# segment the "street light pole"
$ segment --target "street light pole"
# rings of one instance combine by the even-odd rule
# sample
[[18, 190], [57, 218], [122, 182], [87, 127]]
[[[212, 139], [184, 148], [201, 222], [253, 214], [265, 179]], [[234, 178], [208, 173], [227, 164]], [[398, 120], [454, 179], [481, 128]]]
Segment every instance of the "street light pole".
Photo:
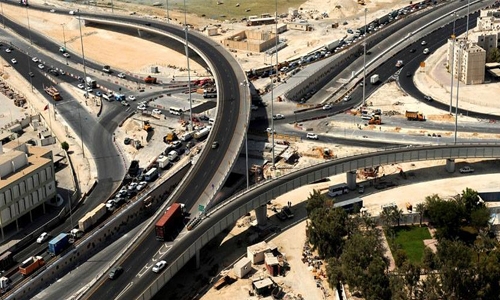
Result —
[[247, 191], [249, 188], [249, 175], [248, 154], [248, 132], [247, 113], [247, 95], [248, 83], [245, 79], [240, 85], [244, 87], [244, 105], [245, 125], [245, 151], [246, 171], [246, 185]]
[[189, 130], [191, 131], [193, 130], [193, 126], [192, 103], [191, 82], [190, 77], [190, 67], [189, 56], [188, 35], [187, 12], [186, 5], [186, 1], [184, 0], [184, 13], [185, 25], [184, 23], [185, 29], [185, 51], [187, 60], [188, 78], [188, 82], [189, 102], [189, 107], [190, 111], [189, 116], [190, 119], [188, 123], [189, 125]]
[[454, 18], [453, 25], [453, 31], [451, 36], [452, 40], [452, 45], [451, 62], [450, 60], [451, 68], [451, 77], [450, 96], [450, 102], [449, 113], [451, 116], [452, 112], [453, 92], [454, 85], [454, 64], [455, 66], [454, 60], [456, 36], [455, 35], [455, 22], [457, 17], [457, 13], [455, 11], [453, 14]]
[[467, 3], [467, 10], [466, 27], [466, 33], [465, 37], [466, 41], [468, 39], [469, 23], [470, 7], [470, 0], [468, 0]]
[[363, 96], [362, 107], [366, 106], [365, 105], [366, 95], [366, 39], [367, 35], [366, 28], [366, 18], [367, 10], [365, 7], [364, 12], [364, 37], [363, 41], [364, 45], [363, 64]]
[[458, 143], [457, 142], [458, 119], [458, 108], [459, 94], [459, 90], [461, 73], [462, 65], [461, 67], [462, 57], [462, 52], [463, 48], [462, 45], [458, 45], [460, 50], [458, 54], [459, 55], [458, 60], [457, 82], [457, 93], [456, 98], [455, 117], [455, 125], [454, 140], [454, 144]]
[[2, 18], [3, 28], [5, 28], [5, 20], [4, 16], [3, 5], [1, 1], [0, 4], [2, 14]]
[[26, 54], [27, 54], [28, 65], [30, 81], [31, 87], [31, 91], [34, 92], [33, 81], [32, 82], [31, 70], [31, 66], [29, 52], [31, 48], [31, 47], [32, 46], [28, 47]]
[[[275, 166], [275, 140], [274, 117], [274, 83], [272, 77], [271, 75], [271, 112], [272, 118], [271, 123], [272, 145], [272, 168], [274, 172]], [[279, 43], [278, 27], [277, 0], [275, 2], [275, 32], [276, 36], [275, 41], [275, 45], [276, 65], [275, 70], [276, 78], [278, 78], [278, 41]], [[272, 61], [272, 56], [271, 59], [271, 66], [273, 66]]]
[[167, 15], [167, 23], [169, 23], [169, 18], [170, 20], [169, 15], [169, 6], [168, 2], [169, 4], [168, 0], [166, 0]]
[[[64, 30], [65, 23], [64, 23], [62, 24], [61, 24], [63, 32], [63, 39], [64, 49], [66, 52], [66, 47], [65, 32], [65, 28]], [[68, 58], [66, 57], [65, 56], [66, 60], [66, 65], [68, 65]]]
[[[27, 21], [28, 27], [28, 29], [30, 41], [31, 46], [33, 44], [32, 40], [31, 31], [29, 19], [28, 6], [26, 6]], [[3, 12], [2, 15], [3, 17]]]
[[[88, 99], [89, 95], [88, 93], [86, 80], [87, 76], [85, 62], [84, 47], [82, 34], [81, 23], [81, 19], [80, 17], [78, 18], [79, 22], [79, 27], [81, 44], [82, 54], [82, 59], [84, 76], [84, 80], [85, 84], [84, 83], [85, 89], [85, 98]], [[87, 100], [85, 100], [86, 105], [87, 104]]]
[[82, 126], [83, 128], [82, 124], [81, 113], [80, 114], [81, 108], [79, 108], [78, 111], [79, 118], [80, 124], [80, 136], [81, 142], [82, 154], [85, 159], [84, 145], [83, 140], [83, 133]]

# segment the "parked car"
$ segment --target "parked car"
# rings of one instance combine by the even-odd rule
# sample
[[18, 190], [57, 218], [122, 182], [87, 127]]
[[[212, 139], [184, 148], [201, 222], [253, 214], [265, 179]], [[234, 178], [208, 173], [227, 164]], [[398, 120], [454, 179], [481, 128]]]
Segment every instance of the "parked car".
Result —
[[128, 185], [128, 189], [129, 191], [132, 190], [136, 190], [136, 189], [138, 185], [138, 183], [136, 182], [132, 182]]
[[109, 279], [113, 280], [114, 279], [115, 279], [120, 275], [123, 273], [123, 268], [121, 266], [117, 266], [112, 269], [109, 274]]
[[180, 141], [173, 141], [171, 144], [171, 146], [174, 148], [172, 149], [176, 149], [182, 146], [182, 142]]
[[102, 97], [102, 93], [99, 91], [98, 91], [94, 94], [98, 97]]
[[[271, 133], [274, 131], [270, 128], [267, 128], [266, 131], [267, 133]], [[275, 129], [274, 132], [275, 133], [276, 133]]]
[[167, 262], [163, 260], [162, 260], [158, 262], [153, 266], [152, 270], [154, 273], [158, 273], [167, 266]]
[[85, 89], [85, 88], [84, 84], [81, 84], [81, 83], [76, 86], [81, 89]]
[[358, 193], [361, 194], [365, 193], [364, 192], [364, 186], [362, 185], [360, 185], [358, 189]]
[[312, 133], [308, 132], [310, 133], [307, 133], [306, 137], [307, 139], [318, 140], [318, 138], [317, 134]]
[[48, 241], [49, 235], [47, 232], [43, 232], [37, 239], [37, 243], [41, 244], [42, 243], [46, 241], [47, 239]]
[[124, 78], [127, 76], [123, 73], [119, 73], [117, 76], [120, 78]]
[[154, 114], [161, 114], [162, 113], [160, 109], [153, 109], [152, 112]]
[[124, 144], [127, 145], [131, 144], [131, 140], [132, 141], [129, 137], [126, 137], [124, 140]]
[[136, 187], [137, 190], [140, 191], [146, 187], [148, 183], [145, 181], [141, 181], [141, 183], [140, 181]]
[[474, 169], [468, 166], [466, 166], [464, 167], [459, 169], [459, 172], [462, 173], [473, 173], [474, 171]]
[[67, 52], [66, 51], [63, 55], [64, 57], [69, 58], [70, 56], [71, 55]]

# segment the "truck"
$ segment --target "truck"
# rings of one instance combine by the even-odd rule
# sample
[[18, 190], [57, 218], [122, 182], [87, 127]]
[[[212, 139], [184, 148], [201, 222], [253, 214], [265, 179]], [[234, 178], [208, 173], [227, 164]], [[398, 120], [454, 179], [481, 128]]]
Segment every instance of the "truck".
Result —
[[381, 115], [372, 115], [370, 121], [369, 119], [368, 124], [373, 125], [380, 125], [382, 124], [382, 120], [380, 116]]
[[87, 76], [85, 81], [87, 86], [88, 87], [92, 88], [96, 88], [97, 87], [96, 80], [95, 80], [92, 78]]
[[23, 261], [19, 267], [19, 272], [24, 276], [22, 277], [26, 277], [30, 275], [45, 265], [45, 263], [43, 257], [39, 256], [33, 256]]
[[421, 113], [417, 111], [409, 111], [407, 110], [405, 114], [406, 118], [411, 121], [424, 121], [426, 120], [425, 116]]
[[210, 128], [206, 127], [204, 128], [199, 130], [195, 132], [193, 137], [198, 140], [205, 138], [209, 134], [210, 130]]
[[148, 76], [144, 78], [144, 82], [146, 83], [153, 84], [157, 83], [157, 78], [155, 77], [149, 76], [148, 74]]
[[82, 231], [83, 232], [87, 232], [104, 217], [107, 212], [107, 209], [105, 203], [102, 203], [98, 205], [98, 206], [88, 213], [78, 221], [78, 229]]
[[68, 247], [70, 243], [69, 242], [70, 237], [69, 234], [65, 233], [60, 233], [58, 236], [49, 241], [48, 246], [48, 251], [51, 256], [56, 256], [60, 254], [62, 252]]
[[216, 98], [217, 96], [217, 91], [212, 89], [205, 89], [203, 92], [203, 98]]
[[373, 84], [377, 84], [379, 81], [379, 75], [377, 74], [375, 74], [371, 76], [370, 79], [370, 83]]
[[156, 239], [160, 241], [173, 240], [177, 234], [177, 230], [183, 222], [183, 218], [182, 207], [180, 203], [173, 203], [170, 207], [160, 218], [155, 225], [155, 229]]
[[46, 86], [45, 88], [44, 86], [44, 91], [49, 95], [51, 96], [53, 100], [57, 101], [62, 100], [62, 98], [58, 90], [53, 86]]
[[0, 278], [0, 293], [3, 294], [10, 290], [11, 286], [10, 283], [10, 279], [4, 276]]
[[76, 228], [75, 228], [70, 231], [70, 237], [74, 240], [78, 239], [82, 237], [84, 233], [80, 229]]
[[335, 40], [327, 44], [325, 44], [325, 46], [326, 50], [331, 51], [332, 51], [340, 45], [341, 41], [342, 40], [336, 39], [338, 40]]

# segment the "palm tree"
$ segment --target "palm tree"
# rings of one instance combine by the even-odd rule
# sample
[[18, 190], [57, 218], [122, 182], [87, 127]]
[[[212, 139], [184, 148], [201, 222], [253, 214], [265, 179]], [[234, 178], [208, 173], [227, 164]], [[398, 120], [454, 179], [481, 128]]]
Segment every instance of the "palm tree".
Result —
[[419, 213], [420, 219], [420, 226], [422, 226], [424, 211], [425, 213], [425, 207], [426, 209], [425, 203], [421, 202], [422, 203], [418, 203], [415, 207], [415, 210]]

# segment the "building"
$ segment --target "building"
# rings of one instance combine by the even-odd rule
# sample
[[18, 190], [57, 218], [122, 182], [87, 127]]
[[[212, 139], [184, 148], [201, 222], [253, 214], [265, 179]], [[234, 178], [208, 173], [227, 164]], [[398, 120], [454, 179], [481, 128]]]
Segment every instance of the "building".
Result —
[[279, 37], [271, 32], [267, 32], [255, 30], [245, 30], [247, 31], [242, 31], [235, 34], [220, 42], [226, 47], [230, 49], [247, 51], [260, 53], [265, 51], [273, 47], [275, 47]]
[[497, 32], [493, 32], [489, 33], [480, 33], [477, 39], [477, 45], [486, 51], [486, 56], [487, 60], [490, 55], [491, 51], [498, 48], [498, 33]]
[[473, 84], [481, 84], [484, 82], [485, 74], [486, 54], [486, 50], [483, 49], [476, 44], [464, 38], [458, 38], [454, 39], [450, 38], [448, 41], [448, 66], [452, 66], [454, 79], [455, 78], [468, 85]]
[[277, 249], [277, 247], [271, 243], [268, 243], [264, 241], [247, 247], [247, 258], [250, 259], [250, 260], [252, 264], [256, 264], [264, 261], [265, 256], [264, 255], [265, 253], [270, 252], [276, 249]]
[[500, 11], [496, 10], [481, 10], [477, 22], [477, 29], [480, 31], [490, 31], [494, 30], [496, 31], [500, 30]]
[[233, 266], [233, 270], [235, 274], [238, 278], [242, 278], [252, 270], [251, 261], [249, 258], [245, 257], [240, 260]]
[[45, 213], [45, 208], [44, 203], [48, 200], [56, 196], [56, 188], [55, 175], [52, 151], [41, 147], [29, 146], [25, 144], [16, 145], [15, 141], [3, 146], [0, 143], [0, 229], [4, 239], [4, 228], [9, 225], [15, 223], [17, 230], [19, 230], [19, 220], [29, 213], [29, 221], [33, 221], [32, 211], [42, 205]]

